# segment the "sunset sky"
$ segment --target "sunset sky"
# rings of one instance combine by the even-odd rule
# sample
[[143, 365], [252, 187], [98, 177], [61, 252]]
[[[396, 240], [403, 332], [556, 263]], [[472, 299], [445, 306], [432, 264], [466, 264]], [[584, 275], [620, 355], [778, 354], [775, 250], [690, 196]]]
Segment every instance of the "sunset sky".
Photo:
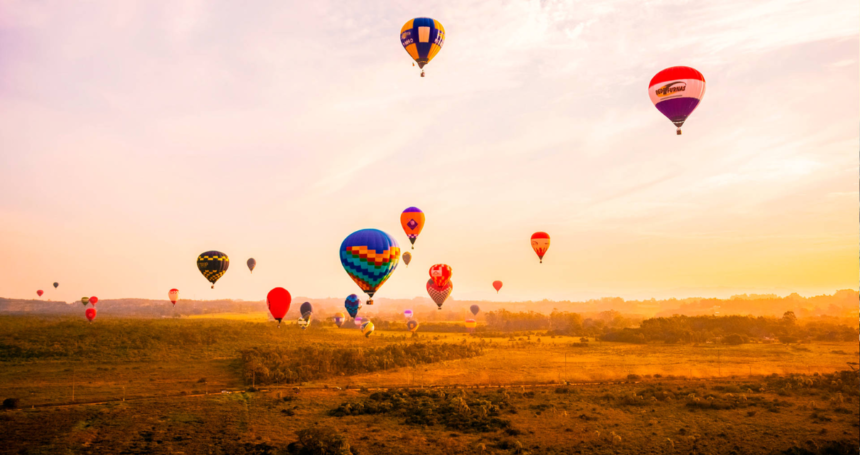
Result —
[[[408, 206], [419, 206], [428, 216], [409, 268], [401, 264], [377, 297], [424, 297], [429, 265], [442, 262], [453, 267], [454, 298], [500, 300], [725, 296], [746, 292], [811, 295], [858, 287], [858, 189], [860, 5], [856, 0], [756, 1], [354, 1], [222, 2], [202, 1], [0, 1], [0, 297], [31, 298], [42, 288], [50, 299], [68, 301], [82, 296], [164, 298], [172, 286], [186, 298], [261, 300], [274, 285], [311, 297], [345, 296], [359, 290], [339, 264], [337, 250], [344, 237], [361, 227], [384, 229], [408, 249], [398, 216]], [[708, 92], [680, 135], [648, 100], [648, 82], [661, 68], [689, 65], [705, 74]], [[429, 16], [444, 24], [447, 40], [422, 79], [398, 40], [401, 26], [412, 17]], [[229, 254], [232, 266], [213, 291], [194, 265], [198, 253], [213, 249]], [[542, 229], [553, 241], [542, 265], [530, 247], [529, 236]], [[252, 276], [243, 263], [251, 256], [259, 262]], [[498, 296], [490, 285], [497, 278], [506, 284]]]

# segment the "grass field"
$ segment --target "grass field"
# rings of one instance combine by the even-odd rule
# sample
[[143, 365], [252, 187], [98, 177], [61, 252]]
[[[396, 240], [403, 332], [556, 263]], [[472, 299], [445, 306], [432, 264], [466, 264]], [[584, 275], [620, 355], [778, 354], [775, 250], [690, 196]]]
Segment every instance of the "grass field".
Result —
[[[174, 320], [101, 321], [101, 325], [59, 320], [39, 321], [28, 318], [0, 318], [0, 398], [19, 398], [19, 409], [0, 413], [6, 438], [0, 453], [288, 453], [287, 446], [299, 440], [302, 429], [316, 428], [325, 434], [342, 434], [354, 453], [499, 453], [559, 454], [564, 453], [821, 453], [825, 449], [858, 451], [858, 393], [841, 382], [855, 380], [851, 373], [838, 381], [824, 375], [848, 369], [847, 362], [858, 362], [857, 343], [704, 345], [631, 344], [590, 342], [583, 348], [578, 337], [537, 337], [481, 339], [458, 334], [423, 333], [414, 338], [402, 332], [378, 332], [366, 339], [356, 330], [323, 328], [305, 331], [228, 317]], [[482, 354], [474, 358], [424, 364], [360, 375], [334, 375], [306, 383], [262, 386], [263, 390], [248, 393], [238, 353], [254, 346], [331, 346], [341, 349], [366, 349], [414, 343], [467, 343], [482, 347]], [[402, 387], [433, 392], [428, 396], [372, 399], [374, 391]], [[374, 409], [373, 414], [332, 415], [333, 410], [348, 404], [353, 409]]]

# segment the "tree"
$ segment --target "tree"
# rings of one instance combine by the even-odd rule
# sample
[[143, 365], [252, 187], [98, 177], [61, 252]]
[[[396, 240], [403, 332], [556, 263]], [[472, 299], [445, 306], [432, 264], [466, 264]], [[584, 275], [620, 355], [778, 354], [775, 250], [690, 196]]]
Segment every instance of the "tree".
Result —
[[789, 325], [793, 325], [795, 324], [797, 319], [795, 314], [793, 311], [789, 310], [784, 313], [782, 317], [782, 322], [785, 324]]

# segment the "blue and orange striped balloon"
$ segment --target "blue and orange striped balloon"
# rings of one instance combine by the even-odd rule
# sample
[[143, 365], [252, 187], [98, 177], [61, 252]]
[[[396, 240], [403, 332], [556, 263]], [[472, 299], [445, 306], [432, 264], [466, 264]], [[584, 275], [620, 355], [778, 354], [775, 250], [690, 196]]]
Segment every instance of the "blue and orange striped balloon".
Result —
[[402, 28], [400, 34], [401, 44], [422, 70], [421, 76], [424, 77], [423, 67], [428, 63], [437, 55], [444, 43], [445, 35], [444, 27], [439, 22], [429, 18], [416, 18], [406, 22]]
[[372, 298], [377, 290], [384, 284], [395, 270], [400, 258], [400, 249], [395, 239], [385, 232], [375, 229], [363, 229], [350, 234], [343, 242], [339, 250], [339, 254], [342, 265], [347, 273], [370, 298], [365, 304], [369, 305], [373, 304]]

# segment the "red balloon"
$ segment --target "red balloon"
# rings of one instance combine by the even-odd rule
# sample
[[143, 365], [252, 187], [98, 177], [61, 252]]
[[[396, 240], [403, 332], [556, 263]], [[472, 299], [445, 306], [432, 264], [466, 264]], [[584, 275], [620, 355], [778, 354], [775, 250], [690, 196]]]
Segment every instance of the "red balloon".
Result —
[[503, 284], [501, 281], [497, 280], [493, 282], [493, 286], [497, 292], [502, 288]]
[[429, 272], [431, 278], [436, 286], [442, 288], [449, 281], [452, 275], [452, 271], [451, 267], [445, 264], [437, 264], [430, 267]]
[[42, 291], [44, 290], [37, 290], [37, 294], [40, 298], [42, 296], [44, 292]]
[[97, 298], [99, 297], [93, 296], [89, 298], [89, 303], [94, 306], [98, 303], [99, 299]]
[[96, 318], [97, 312], [95, 308], [90, 308], [86, 309], [85, 314], [86, 318], [91, 322]]
[[291, 301], [291, 294], [285, 289], [280, 287], [276, 287], [269, 292], [267, 296], [267, 302], [269, 310], [275, 320], [276, 319], [279, 324], [289, 310]]

